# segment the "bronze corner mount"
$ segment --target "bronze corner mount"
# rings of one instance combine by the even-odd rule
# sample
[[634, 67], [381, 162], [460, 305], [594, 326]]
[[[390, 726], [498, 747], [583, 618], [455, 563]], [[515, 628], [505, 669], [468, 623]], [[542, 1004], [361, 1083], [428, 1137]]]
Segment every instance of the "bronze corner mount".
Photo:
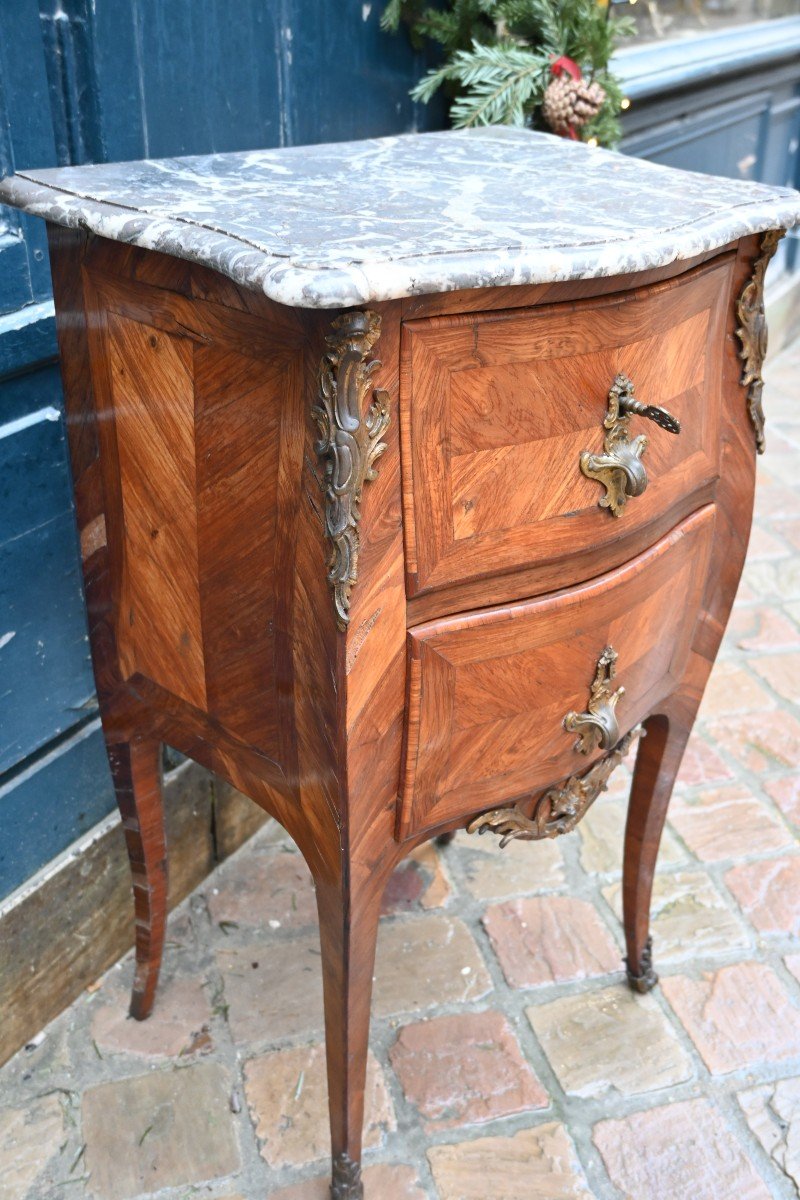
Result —
[[737, 300], [736, 307], [737, 326], [736, 333], [740, 343], [739, 355], [743, 363], [741, 385], [747, 389], [747, 403], [749, 416], [755, 432], [757, 452], [764, 453], [765, 447], [762, 370], [767, 348], [767, 329], [764, 300], [764, 286], [766, 270], [785, 231], [778, 229], [769, 231], [763, 235], [759, 254], [754, 261], [751, 277], [744, 286]]
[[474, 819], [467, 827], [467, 832], [484, 834], [487, 830], [501, 837], [501, 849], [513, 840], [545, 840], [571, 832], [577, 825], [600, 794], [607, 789], [609, 778], [625, 756], [634, 740], [645, 732], [640, 725], [625, 735], [613, 751], [599, 761], [583, 776], [573, 775], [564, 783], [545, 792], [536, 803], [532, 814], [529, 818], [519, 805], [491, 810]]
[[360, 503], [365, 482], [376, 479], [375, 462], [387, 447], [381, 439], [390, 422], [388, 392], [372, 388], [372, 377], [381, 364], [378, 358], [370, 359], [370, 354], [380, 335], [381, 317], [372, 311], [352, 311], [336, 318], [326, 339], [327, 349], [320, 366], [318, 400], [311, 412], [321, 433], [314, 449], [325, 461], [325, 533], [330, 545], [328, 564], [328, 580], [333, 593], [336, 622], [340, 631], [347, 630], [351, 591], [358, 578]]

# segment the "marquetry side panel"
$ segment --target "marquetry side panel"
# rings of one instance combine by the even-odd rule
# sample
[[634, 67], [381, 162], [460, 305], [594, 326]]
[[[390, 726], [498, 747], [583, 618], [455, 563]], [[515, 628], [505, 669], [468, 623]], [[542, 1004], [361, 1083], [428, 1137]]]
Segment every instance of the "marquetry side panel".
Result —
[[188, 339], [174, 337], [111, 312], [107, 319], [107, 347], [120, 477], [123, 523], [123, 563], [117, 633], [121, 670], [126, 679], [139, 672], [202, 710], [207, 703], [203, 652], [199, 586], [194, 419], [193, 346]]
[[284, 396], [291, 394], [291, 364], [248, 357], [227, 346], [198, 345], [194, 352], [196, 415], [197, 488], [196, 499], [200, 552], [199, 566], [208, 711], [236, 736], [253, 745], [268, 749], [280, 760], [275, 665], [276, 539], [281, 407]]
[[214, 724], [215, 729], [263, 757], [265, 772], [285, 784], [294, 775], [295, 709], [291, 703], [292, 667], [285, 644], [294, 609], [295, 522], [303, 472], [303, 438], [310, 422], [306, 374], [307, 342], [302, 321], [292, 314], [266, 323], [262, 317], [132, 279], [130, 274], [113, 275], [92, 265], [84, 272], [86, 293], [96, 314], [90, 325], [94, 386], [100, 413], [109, 515], [108, 534], [119, 674], [157, 710], [172, 696]]

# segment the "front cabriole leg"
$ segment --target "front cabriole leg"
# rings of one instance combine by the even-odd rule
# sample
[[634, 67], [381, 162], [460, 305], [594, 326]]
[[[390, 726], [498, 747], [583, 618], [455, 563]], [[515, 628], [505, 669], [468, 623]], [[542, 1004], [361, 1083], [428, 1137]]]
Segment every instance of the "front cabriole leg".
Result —
[[389, 863], [383, 871], [360, 871], [351, 864], [343, 865], [341, 875], [335, 879], [315, 878], [320, 927], [332, 1157], [331, 1200], [363, 1200], [364, 1192], [360, 1168], [365, 1100], [372, 987], [378, 926], [383, 893], [391, 871]]
[[635, 992], [644, 993], [652, 989], [658, 981], [653, 962], [650, 916], [653, 882], [660, 843], [669, 803], [702, 693], [702, 687], [696, 691], [687, 689], [673, 693], [660, 712], [644, 722], [647, 735], [640, 743], [634, 770], [625, 834], [623, 869], [623, 908], [627, 955], [625, 961], [628, 983]]

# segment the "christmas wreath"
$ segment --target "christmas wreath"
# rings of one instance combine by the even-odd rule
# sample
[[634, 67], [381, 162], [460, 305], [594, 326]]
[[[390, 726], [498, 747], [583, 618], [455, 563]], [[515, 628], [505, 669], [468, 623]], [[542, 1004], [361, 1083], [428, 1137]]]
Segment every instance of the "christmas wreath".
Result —
[[489, 124], [529, 125], [573, 138], [613, 147], [621, 136], [619, 112], [628, 105], [619, 81], [609, 69], [610, 58], [619, 41], [636, 31], [631, 17], [617, 15], [615, 0], [488, 0], [445, 0], [436, 8], [422, 0], [388, 0], [381, 21], [385, 30], [398, 31], [401, 22], [407, 24], [416, 48], [433, 41], [445, 55], [443, 64], [432, 69], [411, 91], [412, 98], [426, 103], [442, 88], [452, 99], [450, 114], [455, 127]]

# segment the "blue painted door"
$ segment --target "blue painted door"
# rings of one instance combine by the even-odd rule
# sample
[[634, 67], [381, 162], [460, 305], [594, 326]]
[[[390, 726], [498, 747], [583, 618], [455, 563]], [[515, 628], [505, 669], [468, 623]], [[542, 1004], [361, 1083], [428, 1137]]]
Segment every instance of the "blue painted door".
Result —
[[[147, 0], [2, 0], [0, 7], [0, 172], [61, 163], [156, 157], [379, 135], [410, 129], [437, 117], [408, 100], [409, 84], [423, 69], [404, 40], [380, 33], [381, 2], [322, 0]], [[0, 207], [0, 897], [9, 893], [114, 807], [96, 713], [72, 505], [43, 223]]]
[[[44, 224], [3, 208], [0, 212], [0, 894], [12, 889], [108, 811], [110, 786], [97, 752], [100, 741], [93, 715], [94, 703], [66, 449]], [[56, 153], [39, 14], [32, 0], [6, 0], [0, 7], [0, 166], [4, 172], [33, 163], [56, 164]], [[72, 779], [72, 795], [63, 784]], [[94, 771], [87, 770], [94, 754]]]

